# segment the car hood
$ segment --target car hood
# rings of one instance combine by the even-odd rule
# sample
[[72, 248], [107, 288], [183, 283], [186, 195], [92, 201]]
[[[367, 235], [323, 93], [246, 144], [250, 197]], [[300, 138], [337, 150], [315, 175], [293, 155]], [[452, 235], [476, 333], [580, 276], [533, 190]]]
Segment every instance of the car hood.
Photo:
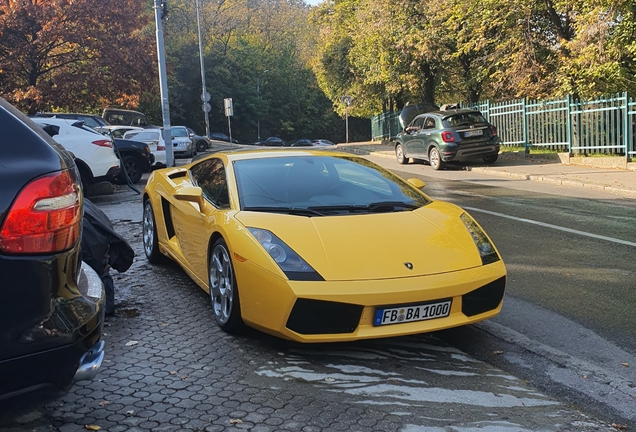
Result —
[[240, 212], [235, 216], [244, 226], [270, 230], [304, 259], [326, 280], [361, 280], [412, 277], [452, 272], [481, 265], [481, 260], [471, 236], [459, 218], [463, 210], [451, 204], [436, 202], [414, 211], [374, 214], [316, 217], [307, 217], [282, 214], [254, 212]]
[[173, 144], [186, 144], [191, 142], [189, 138], [179, 137], [172, 139]]

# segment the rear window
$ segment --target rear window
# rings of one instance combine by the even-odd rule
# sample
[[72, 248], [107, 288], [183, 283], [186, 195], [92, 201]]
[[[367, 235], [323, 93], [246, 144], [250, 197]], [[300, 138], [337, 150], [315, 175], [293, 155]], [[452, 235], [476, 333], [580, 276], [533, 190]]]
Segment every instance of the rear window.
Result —
[[479, 113], [465, 113], [454, 115], [450, 117], [445, 118], [445, 121], [452, 127], [470, 126], [470, 125], [487, 123], [484, 117]]
[[140, 141], [158, 141], [159, 137], [159, 136], [158, 132], [136, 132], [130, 131], [125, 134], [125, 139], [130, 139], [134, 137], [135, 140]]

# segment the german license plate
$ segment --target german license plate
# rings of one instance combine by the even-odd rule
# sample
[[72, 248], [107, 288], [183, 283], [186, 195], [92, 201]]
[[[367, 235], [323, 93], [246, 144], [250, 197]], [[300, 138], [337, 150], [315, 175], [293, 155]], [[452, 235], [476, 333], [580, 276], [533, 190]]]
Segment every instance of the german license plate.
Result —
[[477, 136], [482, 136], [483, 134], [483, 130], [481, 129], [477, 129], [475, 130], [471, 130], [464, 132], [464, 136], [466, 137]]
[[452, 300], [448, 299], [443, 301], [388, 308], [377, 308], [375, 313], [374, 324], [375, 326], [419, 321], [445, 317], [449, 316]]

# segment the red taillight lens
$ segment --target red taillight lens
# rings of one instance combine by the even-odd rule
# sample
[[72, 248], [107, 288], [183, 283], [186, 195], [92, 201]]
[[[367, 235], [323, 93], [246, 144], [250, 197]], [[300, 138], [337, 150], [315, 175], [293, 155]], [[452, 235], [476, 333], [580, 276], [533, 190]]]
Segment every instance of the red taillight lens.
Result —
[[441, 136], [444, 142], [455, 142], [455, 138], [452, 132], [448, 131], [445, 131], [441, 133]]
[[0, 231], [0, 250], [6, 253], [22, 254], [47, 253], [60, 252], [71, 248], [79, 238], [81, 224], [80, 201], [78, 188], [67, 170], [38, 178], [27, 185], [18, 196], [8, 213], [5, 221]]
[[497, 129], [494, 125], [490, 125], [491, 136], [497, 136], [497, 133], [498, 135]]
[[164, 151], [166, 150], [165, 146], [161, 145], [158, 145], [157, 147], [157, 151]]
[[92, 144], [103, 147], [108, 147], [112, 148], [113, 146], [112, 141], [108, 140], [95, 140], [97, 141], [93, 141]]

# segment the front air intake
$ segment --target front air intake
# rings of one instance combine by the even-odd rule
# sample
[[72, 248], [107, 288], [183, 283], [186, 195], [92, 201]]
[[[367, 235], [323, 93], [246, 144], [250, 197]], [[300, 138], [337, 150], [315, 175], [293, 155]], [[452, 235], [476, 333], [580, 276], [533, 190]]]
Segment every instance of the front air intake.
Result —
[[335, 334], [352, 333], [357, 327], [359, 323], [363, 307], [359, 305], [299, 298], [296, 302], [288, 319], [286, 326], [289, 329], [300, 334]]
[[462, 298], [462, 312], [468, 317], [480, 314], [494, 309], [498, 307], [502, 300], [504, 295], [506, 278], [505, 276], [466, 294]]

